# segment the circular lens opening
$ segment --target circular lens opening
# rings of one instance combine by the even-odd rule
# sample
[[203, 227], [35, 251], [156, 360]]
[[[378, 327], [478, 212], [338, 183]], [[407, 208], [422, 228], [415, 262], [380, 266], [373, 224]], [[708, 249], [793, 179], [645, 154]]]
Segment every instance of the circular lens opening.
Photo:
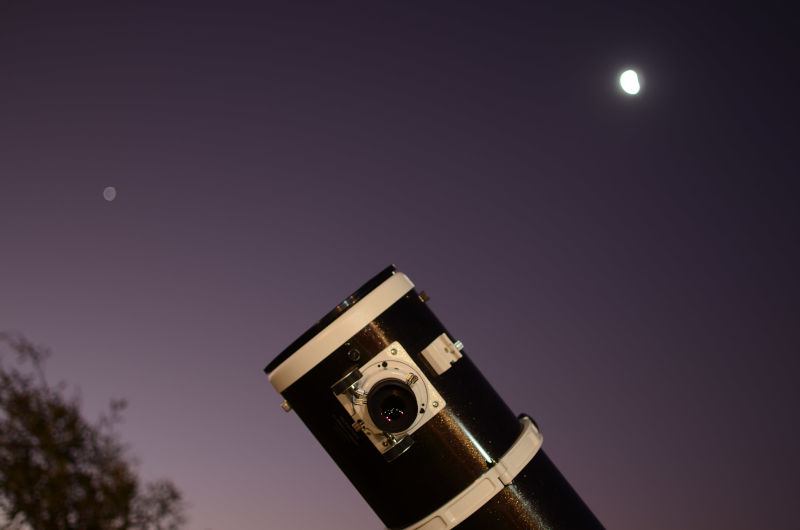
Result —
[[396, 433], [406, 430], [411, 426], [416, 418], [418, 409], [416, 397], [410, 387], [398, 379], [391, 378], [377, 382], [369, 392], [367, 398], [367, 407], [370, 417], [377, 427], [386, 432]]

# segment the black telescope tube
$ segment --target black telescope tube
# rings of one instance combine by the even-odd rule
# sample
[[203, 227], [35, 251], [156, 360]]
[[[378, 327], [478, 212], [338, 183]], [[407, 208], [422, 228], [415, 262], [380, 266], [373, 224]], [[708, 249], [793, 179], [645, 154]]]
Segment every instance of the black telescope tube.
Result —
[[390, 529], [444, 530], [501, 529], [565, 530], [600, 529], [604, 528], [541, 449], [541, 434], [528, 416], [514, 414], [466, 355], [460, 342], [444, 328], [407, 277], [390, 265], [338, 305], [276, 357], [265, 369], [272, 383], [285, 399], [283, 407], [296, 413], [383, 522]]

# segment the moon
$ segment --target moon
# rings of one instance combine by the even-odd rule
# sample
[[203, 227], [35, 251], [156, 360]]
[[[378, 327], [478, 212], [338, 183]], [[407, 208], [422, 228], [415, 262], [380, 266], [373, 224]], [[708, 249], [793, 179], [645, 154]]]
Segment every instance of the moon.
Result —
[[630, 95], [635, 95], [639, 93], [641, 88], [637, 72], [630, 69], [625, 71], [620, 75], [619, 80], [620, 85], [623, 91]]
[[103, 191], [103, 196], [105, 200], [109, 202], [113, 201], [116, 197], [117, 193], [116, 188], [112, 186], [107, 186]]

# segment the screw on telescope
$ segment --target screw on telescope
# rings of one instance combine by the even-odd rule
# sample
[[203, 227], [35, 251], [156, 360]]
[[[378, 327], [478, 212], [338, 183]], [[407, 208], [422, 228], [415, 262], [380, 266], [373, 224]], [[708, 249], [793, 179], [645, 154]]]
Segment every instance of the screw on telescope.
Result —
[[287, 412], [291, 411], [291, 405], [287, 402], [289, 401], [284, 400], [281, 404], [281, 408], [286, 412]]
[[424, 303], [431, 299], [430, 298], [429, 296], [425, 291], [421, 291], [418, 295], [419, 300]]

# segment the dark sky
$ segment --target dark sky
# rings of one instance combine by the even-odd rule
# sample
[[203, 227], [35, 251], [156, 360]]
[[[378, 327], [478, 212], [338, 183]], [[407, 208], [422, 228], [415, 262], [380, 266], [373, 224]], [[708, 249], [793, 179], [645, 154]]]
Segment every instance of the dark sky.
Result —
[[[548, 453], [609, 530], [798, 528], [800, 295], [798, 229], [798, 19], [775, 3], [710, 9], [676, 2], [644, 3], [425, 2], [39, 2], [0, 0], [0, 329], [17, 330], [54, 350], [48, 375], [79, 387], [85, 411], [92, 418], [115, 396], [131, 403], [121, 430], [146, 478], [170, 477], [191, 504], [189, 530], [381, 528], [380, 523], [294, 414], [283, 413], [262, 369], [278, 352], [364, 281], [392, 262], [432, 297], [430, 305], [514, 411], [531, 413], [542, 428]], [[643, 90], [636, 98], [621, 93], [616, 76], [629, 66], [639, 69]], [[116, 200], [103, 200], [105, 186], [116, 186]]]

